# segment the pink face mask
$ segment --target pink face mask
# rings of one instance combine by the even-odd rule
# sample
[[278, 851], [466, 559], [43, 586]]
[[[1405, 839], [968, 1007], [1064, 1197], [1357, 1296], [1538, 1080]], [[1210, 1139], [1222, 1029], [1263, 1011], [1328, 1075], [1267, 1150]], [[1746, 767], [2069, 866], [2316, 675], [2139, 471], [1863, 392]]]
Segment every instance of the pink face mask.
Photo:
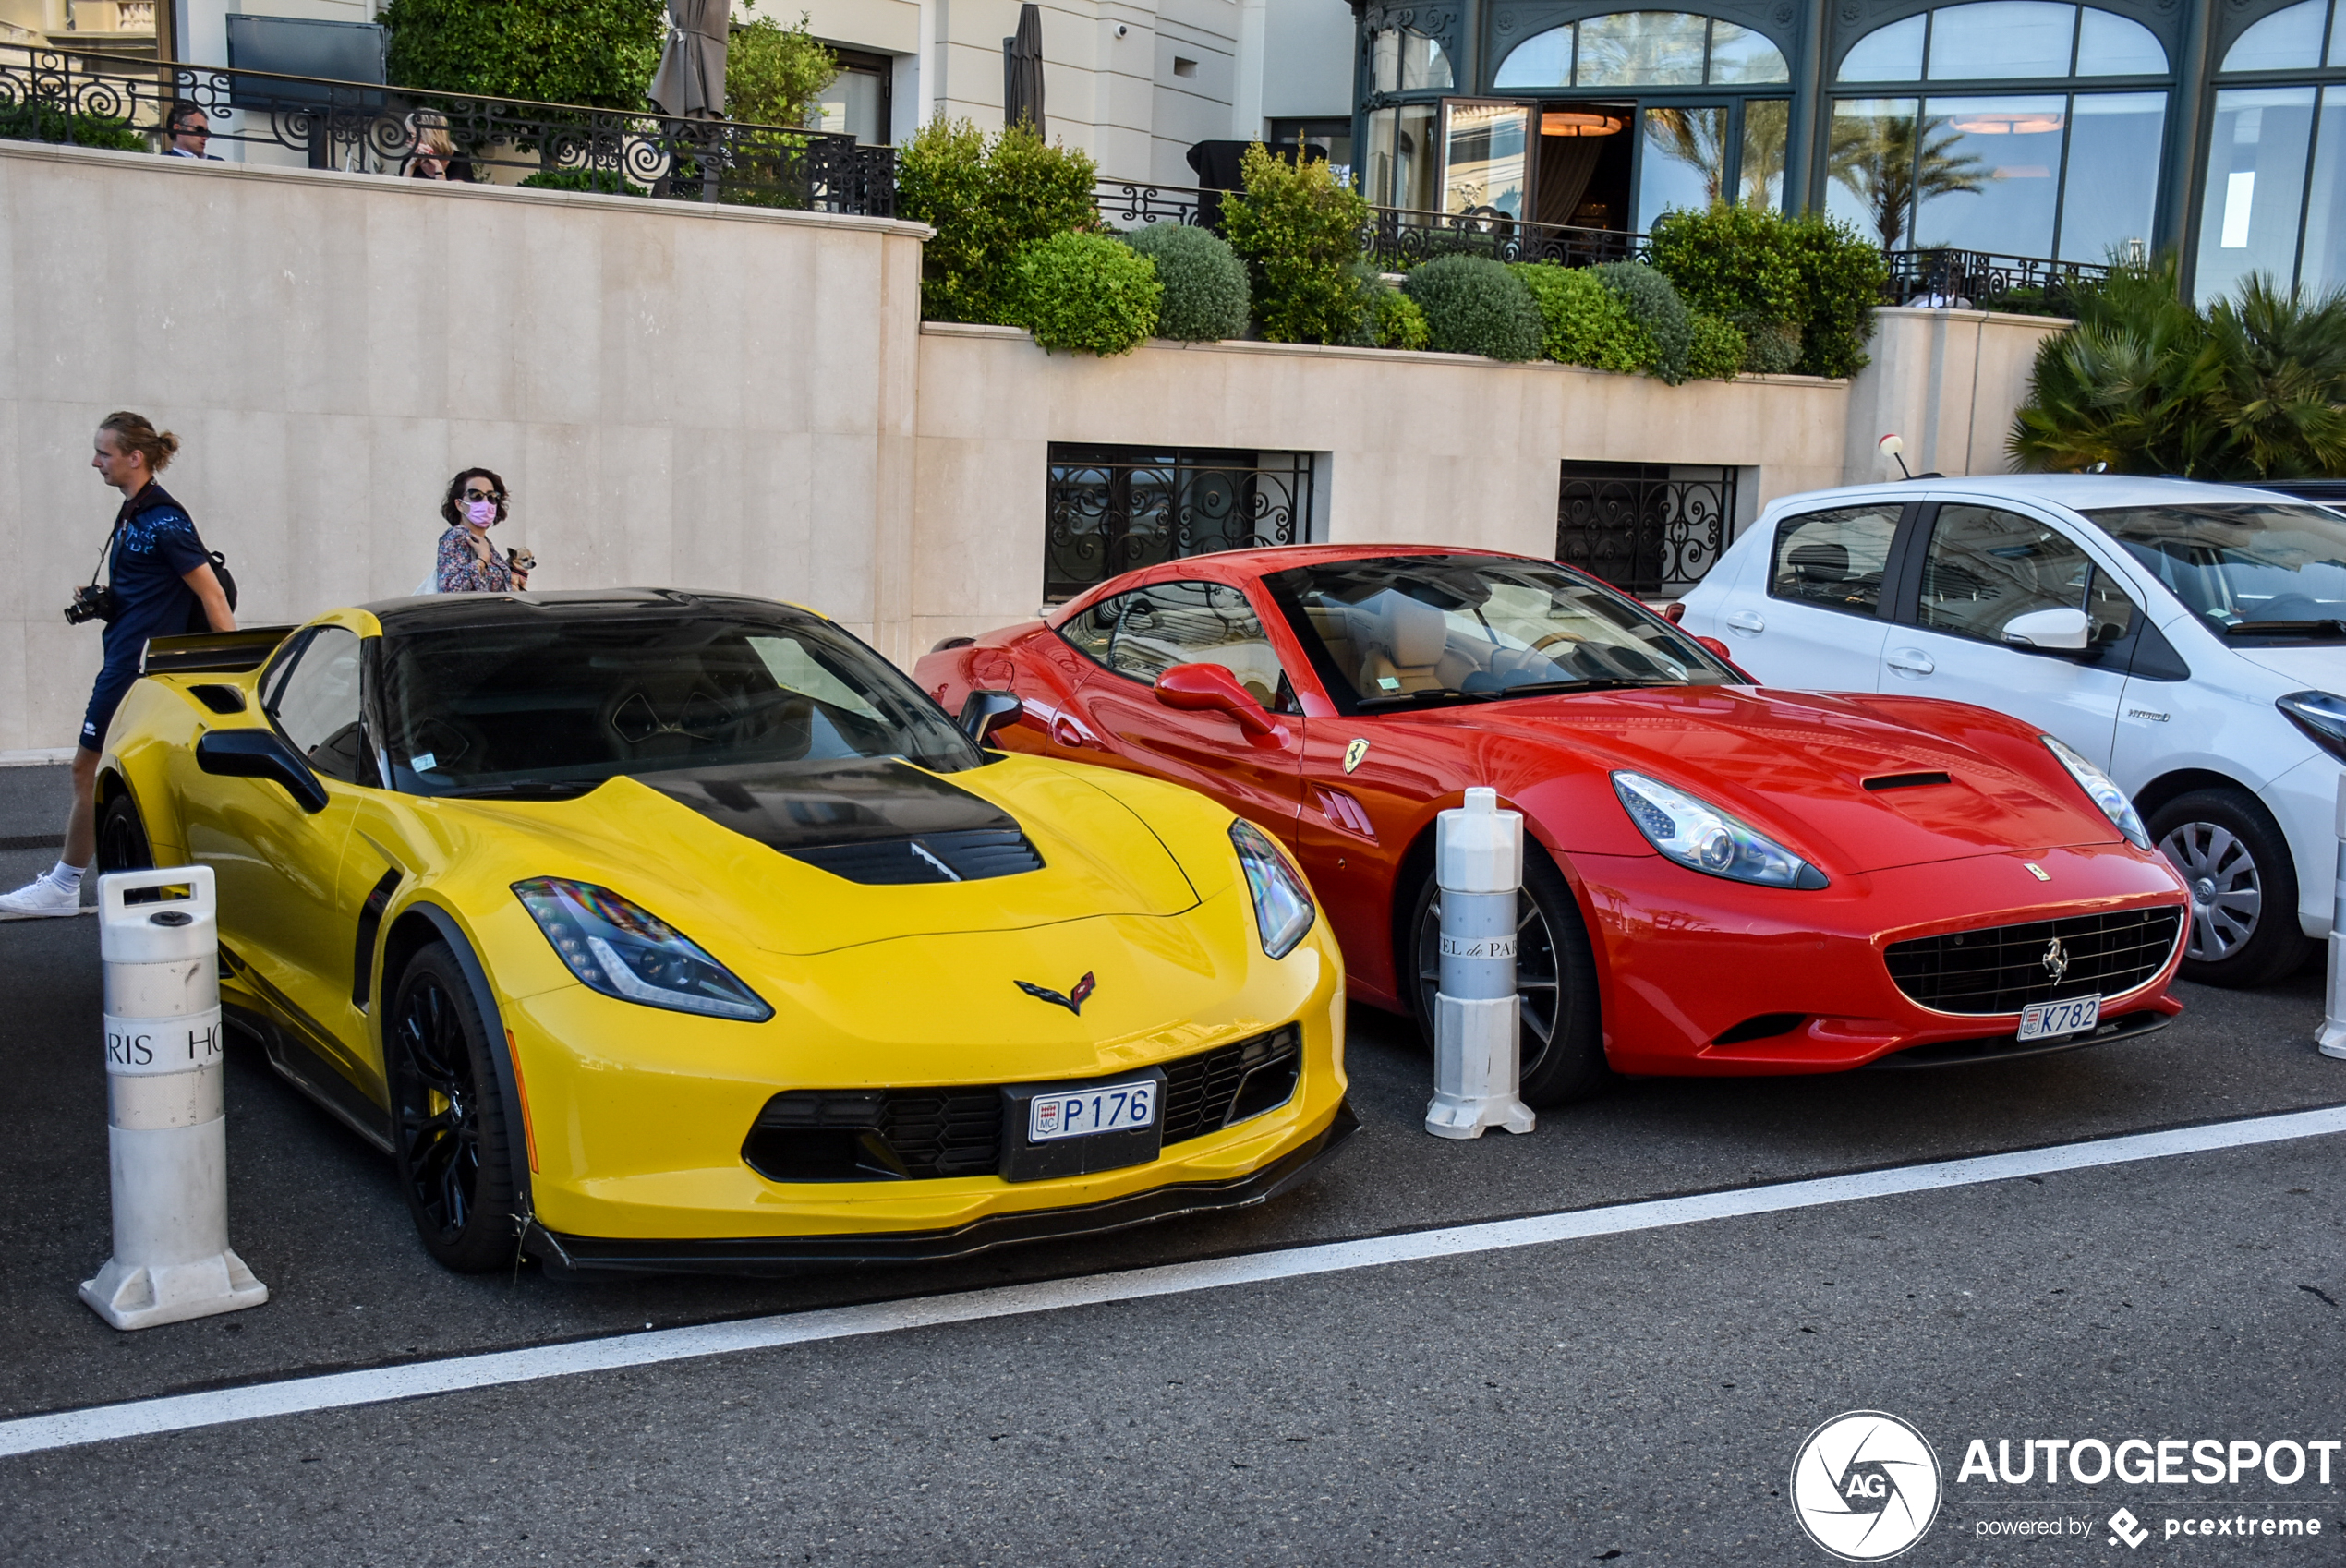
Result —
[[472, 525], [482, 527], [490, 526], [496, 521], [497, 504], [492, 501], [476, 501], [466, 502], [464, 507], [465, 515]]

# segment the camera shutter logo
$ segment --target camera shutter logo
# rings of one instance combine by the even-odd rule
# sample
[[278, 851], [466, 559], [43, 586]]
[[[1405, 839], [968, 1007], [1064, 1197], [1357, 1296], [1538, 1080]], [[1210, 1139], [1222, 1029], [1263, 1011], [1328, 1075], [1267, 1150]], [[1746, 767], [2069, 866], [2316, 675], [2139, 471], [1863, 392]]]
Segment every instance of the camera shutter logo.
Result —
[[1790, 1498], [1802, 1528], [1824, 1551], [1848, 1562], [1875, 1562], [1895, 1557], [1917, 1541], [1933, 1522], [1941, 1496], [1941, 1477], [1935, 1453], [1915, 1427], [1893, 1416], [1875, 1411], [1855, 1411], [1836, 1417], [1813, 1430], [1799, 1448], [1791, 1475]]

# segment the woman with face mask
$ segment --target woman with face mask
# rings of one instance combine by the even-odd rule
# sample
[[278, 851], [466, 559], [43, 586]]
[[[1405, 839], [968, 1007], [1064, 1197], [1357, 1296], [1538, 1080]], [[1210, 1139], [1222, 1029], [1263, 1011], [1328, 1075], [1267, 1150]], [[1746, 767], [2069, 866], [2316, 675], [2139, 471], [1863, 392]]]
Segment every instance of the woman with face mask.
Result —
[[528, 574], [489, 543], [489, 529], [506, 519], [508, 493], [502, 480], [491, 471], [476, 467], [458, 474], [450, 483], [441, 513], [450, 525], [439, 540], [433, 587], [439, 593], [518, 591], [526, 587]]

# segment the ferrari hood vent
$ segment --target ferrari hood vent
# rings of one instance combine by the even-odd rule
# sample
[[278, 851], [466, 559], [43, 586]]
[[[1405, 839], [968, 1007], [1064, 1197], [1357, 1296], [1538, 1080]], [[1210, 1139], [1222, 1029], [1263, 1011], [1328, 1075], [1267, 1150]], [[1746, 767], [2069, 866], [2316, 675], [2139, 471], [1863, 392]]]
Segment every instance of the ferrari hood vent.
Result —
[[891, 759], [858, 760], [818, 768], [748, 765], [636, 776], [639, 782], [734, 832], [845, 880], [880, 886], [974, 881], [1041, 870], [1046, 863], [1013, 815], [939, 777]]

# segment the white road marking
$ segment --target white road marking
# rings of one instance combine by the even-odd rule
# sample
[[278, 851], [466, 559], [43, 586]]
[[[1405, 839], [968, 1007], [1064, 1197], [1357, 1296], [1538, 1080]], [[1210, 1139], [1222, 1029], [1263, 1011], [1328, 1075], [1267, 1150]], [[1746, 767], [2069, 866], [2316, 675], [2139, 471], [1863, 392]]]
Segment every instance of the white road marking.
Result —
[[1690, 1196], [1445, 1227], [1054, 1281], [774, 1316], [281, 1381], [0, 1421], [0, 1455], [26, 1453], [217, 1425], [850, 1337], [1105, 1304], [1433, 1259], [1461, 1256], [2337, 1134], [2346, 1131], [2346, 1105], [2171, 1130]]

